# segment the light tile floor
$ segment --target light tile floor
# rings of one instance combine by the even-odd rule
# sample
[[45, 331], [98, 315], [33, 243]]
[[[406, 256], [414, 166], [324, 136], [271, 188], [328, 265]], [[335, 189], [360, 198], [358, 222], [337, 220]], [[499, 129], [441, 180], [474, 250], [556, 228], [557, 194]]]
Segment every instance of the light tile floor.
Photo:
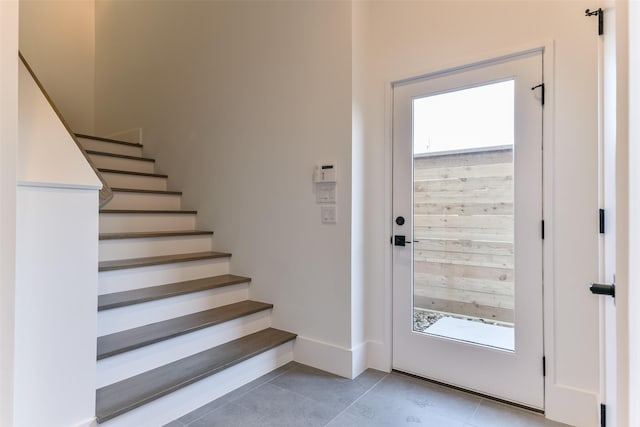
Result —
[[386, 373], [369, 369], [353, 381], [293, 362], [292, 362], [166, 425], [165, 427], [198, 427], [221, 426], [225, 427], [286, 426], [374, 427], [378, 426], [487, 427], [517, 427], [560, 426], [565, 425], [546, 420], [543, 416], [408, 376], [396, 373]]

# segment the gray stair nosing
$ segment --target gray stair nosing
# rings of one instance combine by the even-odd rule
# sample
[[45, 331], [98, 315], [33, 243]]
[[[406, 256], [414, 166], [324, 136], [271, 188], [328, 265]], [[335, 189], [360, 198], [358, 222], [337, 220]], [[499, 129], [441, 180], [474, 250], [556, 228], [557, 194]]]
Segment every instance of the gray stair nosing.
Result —
[[[158, 265], [171, 264], [186, 262], [192, 262], [204, 260], [231, 257], [230, 253], [211, 251], [205, 252], [190, 253], [175, 255], [168, 255], [118, 260], [103, 261], [99, 263], [98, 270], [99, 272], [103, 272], [120, 270], [146, 267]], [[136, 259], [137, 263], [130, 263]], [[118, 266], [117, 262], [123, 263]], [[179, 256], [185, 256], [182, 258]]]
[[[256, 349], [232, 360], [223, 361], [220, 365], [211, 368], [178, 383], [172, 384], [157, 392], [149, 395], [140, 397], [127, 405], [103, 415], [98, 414], [98, 404], [96, 406], [96, 414], [97, 422], [100, 423], [107, 421], [150, 402], [219, 372], [286, 343], [295, 339], [297, 335], [283, 331], [278, 332], [282, 332], [282, 336], [275, 341], [267, 345], [263, 345]], [[250, 335], [221, 345], [205, 351], [151, 370], [139, 375], [151, 374], [163, 369], [170, 369], [180, 363], [191, 357], [197, 357], [203, 353], [218, 350], [223, 346], [233, 344], [243, 339], [256, 334]], [[114, 385], [110, 385], [97, 390], [96, 397], [96, 402], [98, 403], [100, 391], [112, 386]], [[272, 330], [279, 331], [274, 328], [268, 328], [257, 333]], [[127, 381], [137, 377], [133, 377], [123, 381]]]
[[130, 175], [143, 176], [157, 178], [168, 178], [168, 175], [162, 174], [143, 172], [131, 171], [114, 169], [104, 168], [98, 168], [98, 171], [103, 173], [125, 174]]
[[92, 155], [96, 155], [103, 156], [120, 158], [137, 161], [151, 162], [155, 162], [155, 159], [148, 158], [144, 157], [125, 155], [94, 150], [85, 150], [87, 154]]
[[77, 133], [74, 135], [79, 138], [89, 139], [99, 141], [112, 143], [130, 146], [142, 148], [143, 146], [142, 144], [108, 138], [89, 135]]
[[[182, 295], [230, 286], [251, 282], [251, 278], [227, 274], [221, 276], [229, 276], [229, 279], [219, 283], [209, 284], [203, 283], [202, 287], [188, 288], [184, 284], [191, 282], [195, 282], [204, 279], [197, 279], [152, 287], [130, 291], [125, 291], [106, 295], [121, 295], [123, 296], [141, 294], [146, 290], [158, 289], [163, 288], [167, 289], [166, 293], [138, 297], [134, 297], [116, 302], [100, 305], [100, 295], [98, 298], [98, 311], [102, 311], [111, 309], [124, 307], [137, 304], [154, 301], [161, 299], [170, 298]], [[174, 291], [171, 289], [177, 289]]]
[[105, 214], [197, 214], [197, 210], [146, 210], [124, 209], [101, 209], [98, 213]]
[[99, 240], [103, 241], [112, 240], [137, 239], [159, 238], [168, 237], [193, 236], [204, 235], [213, 235], [214, 231], [198, 230], [181, 230], [177, 231], [172, 231], [164, 232], [160, 231], [156, 232], [133, 232], [129, 233], [125, 232], [115, 233], [101, 233], [99, 236]]
[[119, 192], [124, 193], [143, 193], [148, 194], [169, 195], [182, 195], [182, 191], [162, 190], [136, 189], [126, 188], [111, 187], [111, 190], [115, 193]]
[[[244, 317], [264, 311], [273, 309], [273, 304], [263, 303], [249, 300], [249, 302], [257, 304], [245, 310], [214, 321], [203, 322], [191, 325], [187, 328], [173, 331], [164, 335], [111, 350], [102, 354], [97, 354], [97, 360], [100, 360], [167, 340], [203, 329], [219, 325], [226, 322]], [[190, 317], [195, 318], [205, 312], [221, 311], [236, 303], [223, 306], [170, 319], [142, 326], [121, 332], [128, 332], [136, 330], [141, 330], [147, 327], [162, 323], [170, 330], [172, 321], [183, 320]], [[104, 336], [111, 337], [120, 333], [115, 333]], [[98, 342], [99, 340], [104, 337], [99, 337]]]

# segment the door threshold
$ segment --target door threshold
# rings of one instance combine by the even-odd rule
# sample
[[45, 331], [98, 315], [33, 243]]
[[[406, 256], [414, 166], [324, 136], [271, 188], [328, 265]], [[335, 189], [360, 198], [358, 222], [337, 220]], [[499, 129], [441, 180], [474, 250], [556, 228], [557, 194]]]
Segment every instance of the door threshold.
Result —
[[411, 377], [462, 392], [480, 397], [497, 402], [513, 407], [521, 409], [538, 414], [544, 415], [544, 410], [531, 407], [526, 405], [513, 402], [493, 396], [446, 383], [440, 381], [395, 369], [392, 369], [392, 372]]

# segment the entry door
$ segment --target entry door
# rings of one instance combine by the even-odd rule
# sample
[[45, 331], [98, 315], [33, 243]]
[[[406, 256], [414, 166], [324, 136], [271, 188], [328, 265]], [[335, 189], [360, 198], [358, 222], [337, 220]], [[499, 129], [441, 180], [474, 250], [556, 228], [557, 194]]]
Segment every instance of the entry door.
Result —
[[474, 65], [395, 84], [393, 90], [393, 367], [399, 370], [539, 409], [543, 408], [542, 240], [542, 75], [542, 51], [534, 51], [493, 62]]

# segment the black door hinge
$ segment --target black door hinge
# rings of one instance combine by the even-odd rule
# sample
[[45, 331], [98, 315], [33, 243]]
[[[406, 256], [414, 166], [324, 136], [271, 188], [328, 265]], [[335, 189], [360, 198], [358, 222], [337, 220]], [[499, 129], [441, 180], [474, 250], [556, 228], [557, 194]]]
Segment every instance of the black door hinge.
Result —
[[543, 377], [546, 377], [546, 358], [544, 355], [542, 358], [542, 365]]
[[532, 91], [538, 88], [542, 89], [541, 90], [541, 105], [543, 105], [544, 107], [545, 101], [545, 84], [543, 83], [541, 83], [531, 88]]
[[603, 209], [599, 209], [599, 232], [600, 234], [604, 234], [605, 232], [605, 210]]
[[602, 427], [606, 427], [606, 406], [605, 404], [601, 404], [600, 407], [600, 426]]
[[541, 238], [544, 239], [545, 237], [545, 223], [543, 219], [541, 222]]
[[585, 16], [589, 17], [592, 16], [597, 16], [598, 18], [598, 35], [603, 35], [604, 26], [603, 15], [603, 11], [601, 8], [597, 8], [599, 9], [593, 11], [589, 9], [585, 9]]

